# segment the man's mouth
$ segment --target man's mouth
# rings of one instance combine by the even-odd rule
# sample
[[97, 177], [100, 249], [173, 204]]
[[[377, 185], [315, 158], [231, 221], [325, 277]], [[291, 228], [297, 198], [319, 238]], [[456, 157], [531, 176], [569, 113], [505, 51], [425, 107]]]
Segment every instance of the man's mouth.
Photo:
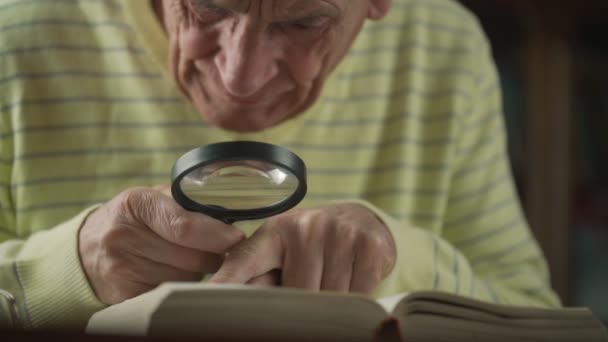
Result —
[[255, 106], [263, 104], [265, 98], [264, 94], [260, 93], [245, 97], [232, 94], [228, 91], [224, 90], [222, 92], [226, 100], [231, 103], [241, 106]]

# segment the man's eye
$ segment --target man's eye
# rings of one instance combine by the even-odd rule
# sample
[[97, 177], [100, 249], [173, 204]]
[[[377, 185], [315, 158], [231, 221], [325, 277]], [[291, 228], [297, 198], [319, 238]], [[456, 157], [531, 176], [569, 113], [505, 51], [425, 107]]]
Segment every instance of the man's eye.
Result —
[[328, 24], [330, 20], [327, 16], [317, 16], [313, 17], [310, 17], [297, 20], [289, 23], [292, 27], [297, 29], [304, 30], [315, 30], [323, 28]]

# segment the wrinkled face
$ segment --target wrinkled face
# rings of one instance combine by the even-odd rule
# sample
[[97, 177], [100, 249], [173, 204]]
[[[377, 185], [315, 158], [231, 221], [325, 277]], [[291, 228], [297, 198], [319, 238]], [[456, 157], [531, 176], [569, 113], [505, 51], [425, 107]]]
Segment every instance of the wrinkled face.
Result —
[[371, 9], [370, 2], [379, 0], [159, 0], [156, 7], [170, 41], [170, 67], [181, 89], [192, 101], [205, 120], [224, 129], [239, 131], [258, 131], [275, 125], [302, 112], [316, 101], [326, 78], [345, 54], [365, 19], [378, 17], [378, 11]]

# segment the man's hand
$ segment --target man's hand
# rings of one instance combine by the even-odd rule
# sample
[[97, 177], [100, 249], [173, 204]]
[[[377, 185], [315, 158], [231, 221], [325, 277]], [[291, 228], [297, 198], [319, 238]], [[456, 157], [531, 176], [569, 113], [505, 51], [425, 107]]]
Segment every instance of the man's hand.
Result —
[[166, 281], [189, 281], [200, 280], [203, 274], [217, 271], [227, 250], [244, 238], [244, 234], [236, 228], [201, 214], [187, 211], [178, 205], [173, 199], [157, 190], [145, 188], [133, 188], [120, 194], [90, 215], [85, 222], [80, 232], [79, 241], [79, 253], [86, 274], [100, 301], [107, 304], [115, 304], [143, 293]]
[[281, 286], [303, 288], [313, 290], [326, 290], [371, 293], [390, 272], [394, 266], [396, 257], [396, 248], [391, 234], [387, 227], [368, 209], [358, 204], [342, 204], [313, 209], [296, 209], [269, 219], [251, 238], [240, 243], [230, 250], [218, 272], [211, 278], [209, 282], [222, 283], [254, 283], [268, 285], [272, 280], [273, 271], [281, 270]]

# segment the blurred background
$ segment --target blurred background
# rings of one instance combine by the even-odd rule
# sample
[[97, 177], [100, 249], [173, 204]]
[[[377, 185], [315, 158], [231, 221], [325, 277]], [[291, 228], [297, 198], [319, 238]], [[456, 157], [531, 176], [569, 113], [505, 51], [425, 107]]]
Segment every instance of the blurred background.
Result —
[[589, 306], [599, 318], [608, 323], [608, 0], [460, 0], [478, 16], [492, 44], [503, 87], [506, 122], [509, 134], [509, 151], [520, 195], [531, 226], [540, 242], [550, 264], [553, 285], [567, 306]]

